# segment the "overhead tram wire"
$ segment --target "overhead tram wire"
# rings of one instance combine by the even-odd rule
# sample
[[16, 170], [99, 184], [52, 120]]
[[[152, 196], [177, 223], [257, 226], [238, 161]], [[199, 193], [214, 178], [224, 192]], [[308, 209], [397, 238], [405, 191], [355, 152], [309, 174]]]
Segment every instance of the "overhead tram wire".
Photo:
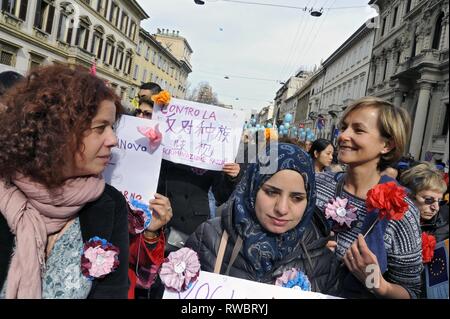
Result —
[[[327, 16], [329, 12], [327, 11], [323, 17], [320, 19], [322, 19], [320, 24], [318, 24], [318, 28], [316, 30], [314, 24], [310, 31], [311, 32], [307, 32], [307, 36], [304, 44], [297, 53], [297, 55], [293, 58], [296, 58], [292, 66], [291, 64], [290, 74], [297, 72], [298, 67], [295, 62], [298, 61], [303, 61], [306, 56], [306, 52], [309, 52], [310, 48], [310, 46], [314, 43], [315, 39], [313, 36], [311, 40], [311, 37], [314, 33], [314, 31], [318, 31], [315, 34], [317, 35], [320, 29], [324, 23]], [[329, 0], [324, 1], [324, 6], [327, 4]], [[311, 42], [309, 41], [312, 40]]]
[[[301, 10], [306, 11], [304, 7], [285, 5], [270, 3], [266, 3], [254, 2], [238, 0], [220, 0], [218, 1], [236, 3], [250, 5], [258, 5], [263, 6], [278, 7], [290, 9], [297, 9]], [[333, 7], [328, 8], [324, 7], [323, 9], [326, 10], [347, 9], [360, 8], [364, 8], [368, 6], [366, 5], [364, 6], [353, 6], [341, 7], [331, 8]]]
[[[300, 29], [302, 28], [304, 24], [307, 19], [301, 19], [300, 23], [299, 24], [295, 35], [290, 47], [288, 55], [283, 64], [283, 68], [281, 70], [279, 77], [285, 79], [284, 77], [293, 54], [297, 49], [297, 46], [303, 34], [304, 33], [300, 33]], [[308, 3], [305, 5], [309, 5], [309, 3], [313, 0], [308, 0]], [[298, 35], [300, 35], [300, 37], [297, 42], [297, 39]]]
[[[324, 24], [326, 20], [327, 14], [328, 16], [329, 11], [327, 11], [324, 16], [321, 24], [317, 30], [317, 31], [314, 37], [313, 36], [313, 40], [309, 46], [307, 46], [307, 49], [304, 55], [305, 56], [307, 56], [312, 48], [313, 46], [313, 44], [316, 40], [318, 36], [320, 30]], [[331, 5], [332, 7], [337, 0], [334, 0]]]
[[[313, 19], [315, 20], [311, 24], [307, 24], [305, 30], [302, 35], [301, 39], [302, 41], [299, 40], [296, 45], [296, 48], [291, 59], [290, 59], [288, 65], [287, 63], [287, 68], [284, 74], [284, 78], [287, 78], [293, 75], [292, 70], [294, 67], [298, 68], [298, 62], [297, 58], [300, 52], [302, 51], [306, 44], [312, 31], [317, 23], [317, 19]], [[309, 27], [310, 32], [307, 32], [307, 31]], [[314, 4], [316, 4], [318, 0], [316, 0]], [[294, 70], [295, 74], [296, 70]], [[304, 37], [302, 36], [305, 35]]]

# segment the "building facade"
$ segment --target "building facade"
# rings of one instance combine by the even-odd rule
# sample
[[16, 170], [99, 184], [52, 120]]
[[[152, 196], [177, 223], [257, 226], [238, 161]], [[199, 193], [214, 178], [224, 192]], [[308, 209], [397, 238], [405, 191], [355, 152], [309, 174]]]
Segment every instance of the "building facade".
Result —
[[97, 71], [97, 75], [110, 83], [127, 106], [134, 86], [131, 74], [138, 38], [140, 21], [149, 17], [135, 0], [128, 1], [108, 0], [78, 0], [74, 1], [40, 0], [35, 1], [25, 0], [10, 1], [2, 0], [0, 18], [0, 65], [3, 70], [9, 69], [24, 74], [34, 67], [45, 64], [54, 63], [66, 63], [90, 67], [95, 60]]
[[178, 59], [170, 52], [163, 47], [161, 43], [157, 41], [153, 35], [141, 28], [139, 34], [139, 38], [136, 53], [135, 63], [133, 67], [132, 77], [134, 82], [137, 87], [146, 82], [154, 82], [159, 84], [163, 89], [168, 91], [172, 96], [181, 99], [185, 98], [186, 76], [191, 70], [186, 68], [186, 64]]
[[368, 94], [381, 97], [407, 109], [413, 120], [413, 128], [408, 151], [418, 160], [439, 160], [448, 161], [449, 143], [448, 117], [449, 93], [449, 0], [400, 0], [390, 1], [374, 0], [369, 3], [379, 7], [380, 23], [376, 31], [368, 90]]
[[323, 76], [317, 78], [314, 95], [312, 94], [315, 98], [311, 110], [316, 113], [314, 129], [318, 137], [333, 139], [335, 136], [335, 132], [343, 110], [353, 101], [366, 95], [367, 82], [369, 75], [370, 61], [372, 52], [374, 35], [374, 28], [368, 28], [365, 23], [348, 39], [327, 59], [322, 64], [323, 72]]
[[175, 57], [180, 61], [181, 65], [179, 69], [178, 79], [177, 96], [185, 97], [187, 88], [187, 78], [190, 72], [192, 72], [192, 68], [190, 60], [192, 55], [193, 51], [188, 42], [185, 38], [179, 35], [179, 31], [170, 31], [167, 29], [158, 29], [156, 34], [153, 35], [157, 41], [161, 43], [161, 45]]
[[309, 75], [309, 73], [305, 71], [299, 71], [296, 75], [289, 78], [282, 86], [277, 92], [274, 101], [274, 124], [281, 124], [285, 115], [288, 113], [292, 114], [295, 119], [296, 105], [295, 100], [291, 98], [305, 83]]

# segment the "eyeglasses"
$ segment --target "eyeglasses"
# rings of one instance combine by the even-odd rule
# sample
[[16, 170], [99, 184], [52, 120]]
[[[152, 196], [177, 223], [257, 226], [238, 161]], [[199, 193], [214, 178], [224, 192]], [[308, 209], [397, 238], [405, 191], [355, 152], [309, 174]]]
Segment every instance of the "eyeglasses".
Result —
[[429, 205], [431, 205], [437, 202], [439, 206], [444, 206], [446, 204], [446, 200], [436, 199], [432, 197], [423, 197], [418, 195], [419, 198], [420, 196], [423, 200], [424, 204]]
[[146, 110], [142, 110], [138, 108], [137, 108], [134, 113], [134, 116], [138, 116], [142, 114], [143, 116], [143, 117], [151, 119], [152, 117], [152, 112]]

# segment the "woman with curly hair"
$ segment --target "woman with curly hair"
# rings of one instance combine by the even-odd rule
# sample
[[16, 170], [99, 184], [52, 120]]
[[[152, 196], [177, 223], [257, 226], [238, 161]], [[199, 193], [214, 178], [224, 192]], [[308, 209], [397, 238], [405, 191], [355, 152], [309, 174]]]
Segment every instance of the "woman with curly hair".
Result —
[[108, 164], [112, 149], [118, 142], [112, 127], [123, 110], [119, 98], [103, 81], [81, 68], [72, 69], [62, 65], [53, 65], [34, 70], [18, 85], [4, 96], [3, 102], [7, 107], [0, 114], [0, 199], [0, 298], [126, 298], [128, 286], [127, 272], [129, 244], [126, 201], [120, 192], [106, 184], [100, 174]]

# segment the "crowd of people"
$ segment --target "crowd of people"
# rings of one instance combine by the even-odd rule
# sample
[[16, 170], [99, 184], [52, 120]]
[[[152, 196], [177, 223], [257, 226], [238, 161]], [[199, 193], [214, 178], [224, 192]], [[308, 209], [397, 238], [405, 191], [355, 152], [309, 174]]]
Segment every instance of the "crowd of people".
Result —
[[[261, 140], [244, 130], [240, 151], [242, 162], [225, 163], [222, 171], [206, 170], [162, 160], [157, 192], [149, 203], [153, 218], [142, 233], [133, 230], [137, 214], [121, 193], [103, 180], [101, 174], [108, 164], [112, 148], [118, 145], [114, 125], [125, 112], [119, 98], [107, 84], [86, 69], [55, 65], [35, 69], [25, 77], [12, 73], [0, 74], [0, 143], [3, 147], [0, 158], [0, 298], [68, 298], [72, 299], [103, 298], [157, 299], [162, 297], [164, 286], [157, 273], [168, 254], [186, 246], [197, 253], [202, 270], [273, 285], [286, 270], [296, 269], [307, 276], [311, 291], [347, 298], [427, 298], [424, 270], [423, 236], [432, 236], [437, 243], [448, 239], [448, 175], [443, 171], [445, 166], [415, 161], [406, 152], [412, 121], [405, 110], [379, 98], [365, 97], [348, 106], [342, 117], [336, 145], [325, 139], [317, 139], [306, 144], [294, 139], [265, 136], [267, 143], [257, 146], [255, 154], [249, 156], [249, 142]], [[131, 115], [151, 120], [154, 104], [152, 97], [163, 90], [156, 83], [144, 83], [138, 94], [138, 106]], [[376, 196], [385, 189], [397, 196], [395, 217], [383, 218], [383, 201]], [[263, 168], [267, 164], [262, 158], [276, 161], [276, 169], [268, 174]], [[94, 263], [92, 255], [101, 255], [101, 259], [108, 267]], [[270, 157], [276, 147], [275, 158]]]

